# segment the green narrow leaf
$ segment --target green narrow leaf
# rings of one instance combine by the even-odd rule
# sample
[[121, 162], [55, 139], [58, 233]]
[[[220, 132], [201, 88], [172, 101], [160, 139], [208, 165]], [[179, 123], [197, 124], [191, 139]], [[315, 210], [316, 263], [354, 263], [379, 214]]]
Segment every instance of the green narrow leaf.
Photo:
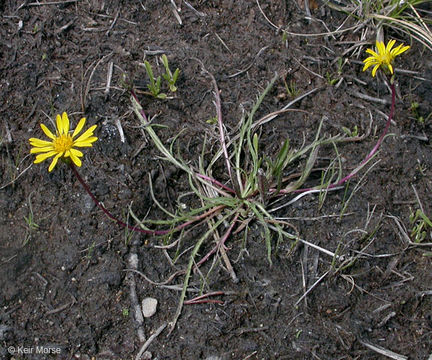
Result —
[[161, 57], [162, 62], [168, 74], [169, 70], [168, 61], [166, 54], [163, 54]]
[[154, 82], [154, 76], [151, 65], [150, 64], [146, 59], [144, 62], [144, 63], [146, 71], [149, 77], [151, 82]]
[[253, 136], [253, 145], [255, 153], [258, 154], [259, 145], [258, 142], [258, 136], [256, 132]]
[[287, 138], [284, 143], [276, 158], [275, 163], [275, 165], [273, 171], [273, 175], [277, 175], [277, 173], [280, 173], [287, 157], [289, 149], [289, 138]]
[[178, 69], [177, 67], [174, 73], [172, 78], [173, 82], [173, 84], [175, 84], [178, 78], [180, 71], [179, 67]]

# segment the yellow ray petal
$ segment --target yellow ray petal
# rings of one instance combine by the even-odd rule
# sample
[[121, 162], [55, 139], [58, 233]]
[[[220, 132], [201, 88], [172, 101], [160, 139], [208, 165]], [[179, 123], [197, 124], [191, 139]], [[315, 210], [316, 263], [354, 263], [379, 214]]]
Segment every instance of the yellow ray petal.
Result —
[[49, 167], [48, 171], [51, 172], [54, 168], [58, 161], [58, 160], [62, 155], [62, 153], [60, 153], [56, 155], [53, 159]]
[[380, 66], [378, 63], [373, 69], [372, 72], [372, 76], [375, 77], [377, 71]]
[[52, 142], [38, 139], [36, 138], [30, 138], [29, 141], [32, 146], [39, 147], [53, 146]]
[[78, 135], [84, 126], [85, 122], [86, 122], [86, 118], [82, 118], [77, 125], [77, 126], [74, 131], [72, 135], [72, 139], [73, 138]]
[[389, 53], [394, 45], [396, 41], [394, 40], [390, 40], [387, 45], [385, 51]]
[[81, 167], [82, 163], [78, 156], [76, 156], [72, 151], [70, 155], [71, 159], [76, 166]]
[[92, 136], [94, 131], [97, 126], [98, 125], [93, 125], [88, 129], [79, 137], [78, 137], [74, 143], [83, 141]]
[[30, 150], [31, 155], [32, 154], [46, 152], [54, 151], [53, 147], [52, 146], [48, 146], [46, 147], [35, 147]]
[[397, 47], [397, 48], [392, 50], [393, 56], [396, 56], [401, 54], [408, 50], [411, 47], [409, 46], [403, 46], [403, 44], [402, 44]]
[[57, 152], [55, 151], [50, 151], [50, 152], [43, 154], [41, 154], [37, 155], [35, 160], [34, 163], [39, 163], [57, 154]]
[[70, 124], [68, 116], [66, 112], [63, 112], [62, 117], [62, 122], [64, 134], [68, 134], [70, 128]]
[[57, 114], [56, 119], [56, 126], [58, 135], [62, 135], [64, 133], [63, 130], [63, 124], [62, 119], [60, 114]]
[[[378, 54], [374, 51], [371, 49], [367, 49], [366, 52], [367, 53], [373, 56], [372, 57], [373, 58], [374, 58], [378, 57]], [[371, 57], [368, 58], [369, 60]]]
[[93, 142], [97, 141], [98, 138], [96, 137], [90, 137], [88, 138], [83, 140], [78, 142], [79, 141], [74, 142], [74, 146], [77, 147], [91, 147]]
[[56, 138], [53, 134], [44, 124], [40, 124], [42, 130], [45, 134], [45, 135], [53, 140]]
[[366, 64], [370, 64], [370, 65], [378, 63], [378, 61], [374, 58], [369, 58], [364, 61], [365, 66]]
[[369, 62], [365, 64], [362, 71], [366, 71], [369, 67], [373, 65], [373, 63], [371, 62]]
[[383, 55], [385, 52], [385, 46], [383, 42], [378, 41], [377, 40], [376, 45], [378, 52], [379, 55]]
[[77, 157], [83, 157], [84, 154], [80, 151], [76, 149], [72, 148], [70, 150], [71, 156], [72, 158], [72, 154]]

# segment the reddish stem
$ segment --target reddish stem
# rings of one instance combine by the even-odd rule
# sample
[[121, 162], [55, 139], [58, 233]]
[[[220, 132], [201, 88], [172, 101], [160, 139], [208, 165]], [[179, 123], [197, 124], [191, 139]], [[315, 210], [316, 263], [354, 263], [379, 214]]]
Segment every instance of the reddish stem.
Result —
[[146, 234], [156, 235], [162, 235], [167, 233], [170, 231], [162, 231], [162, 233], [157, 234], [159, 231], [146, 230], [129, 225], [118, 219], [109, 212], [97, 199], [91, 191], [89, 187], [78, 172], [76, 168], [72, 162], [68, 163], [74, 174], [83, 187], [96, 205], [104, 212], [106, 216], [114, 221], [119, 225], [130, 230]]
[[186, 305], [206, 303], [214, 303], [223, 304], [223, 301], [219, 300], [217, 300], [205, 299], [211, 296], [217, 296], [226, 294], [222, 291], [214, 291], [216, 292], [212, 292], [198, 296], [192, 299], [184, 301], [185, 306]]
[[[390, 84], [392, 99], [390, 113], [389, 113], [385, 128], [377, 142], [373, 148], [367, 156], [363, 160], [358, 167], [349, 174], [340, 180], [336, 183], [331, 184], [326, 188], [327, 190], [332, 189], [339, 186], [343, 184], [349, 180], [356, 175], [365, 164], [375, 155], [387, 134], [389, 128], [391, 123], [391, 121], [394, 115], [396, 96], [395, 85], [391, 81]], [[293, 191], [299, 193], [317, 189], [315, 188], [306, 188], [304, 189], [299, 189]]]
[[196, 176], [208, 181], [209, 181], [227, 191], [235, 194], [235, 191], [227, 186], [216, 180], [212, 178], [205, 175], [204, 175], [197, 173]]
[[237, 211], [236, 214], [233, 220], [232, 221], [230, 226], [224, 235], [218, 242], [215, 247], [200, 260], [196, 265], [197, 268], [201, 266], [205, 261], [207, 261], [210, 256], [217, 251], [220, 247], [224, 245], [226, 241], [232, 232], [235, 225], [240, 214]]
[[200, 215], [195, 217], [190, 220], [183, 223], [172, 229], [166, 230], [147, 230], [136, 227], [129, 225], [122, 221], [117, 218], [108, 211], [97, 199], [91, 191], [87, 184], [80, 175], [73, 163], [69, 163], [70, 167], [80, 183], [97, 206], [104, 212], [106, 216], [114, 221], [122, 227], [127, 228], [132, 231], [156, 236], [165, 235], [169, 233], [178, 231], [190, 225], [195, 222], [203, 219], [207, 217], [211, 217], [221, 210], [226, 206], [224, 205], [220, 205], [213, 208]]

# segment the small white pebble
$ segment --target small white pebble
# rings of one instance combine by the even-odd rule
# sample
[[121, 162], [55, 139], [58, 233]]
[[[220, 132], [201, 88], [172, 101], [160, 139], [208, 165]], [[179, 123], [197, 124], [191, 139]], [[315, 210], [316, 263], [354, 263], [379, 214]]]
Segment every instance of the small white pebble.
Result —
[[142, 300], [142, 312], [144, 317], [147, 318], [148, 318], [152, 316], [156, 313], [157, 305], [158, 302], [157, 299], [148, 297]]
[[141, 359], [142, 360], [151, 360], [152, 358], [152, 353], [148, 351], [146, 351], [142, 354]]
[[134, 253], [132, 253], [129, 258], [129, 266], [133, 269], [137, 269], [138, 267], [138, 255]]

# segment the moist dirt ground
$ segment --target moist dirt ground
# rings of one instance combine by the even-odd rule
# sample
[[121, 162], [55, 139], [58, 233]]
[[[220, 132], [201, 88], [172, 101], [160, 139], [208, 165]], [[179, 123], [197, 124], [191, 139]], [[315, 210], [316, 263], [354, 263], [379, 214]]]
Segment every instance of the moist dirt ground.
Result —
[[[176, 139], [174, 151], [195, 168], [202, 150], [208, 158], [220, 149], [212, 80], [202, 67], [215, 77], [220, 93], [225, 133], [234, 134], [243, 115], [251, 110], [257, 98], [276, 74], [275, 84], [258, 109], [257, 119], [292, 103], [289, 110], [259, 128], [260, 149], [272, 159], [288, 137], [293, 150], [312, 141], [322, 120], [322, 134], [335, 135], [358, 130], [358, 137], [334, 147], [321, 147], [315, 167], [324, 169], [335, 159], [346, 176], [372, 149], [383, 130], [390, 107], [391, 94], [382, 79], [361, 71], [364, 50], [375, 42], [376, 29], [314, 0], [310, 2], [311, 17], [307, 17], [303, 1], [97, 1], [93, 0], [42, 2], [4, 0], [0, 2], [0, 135], [0, 359], [384, 359], [430, 359], [432, 355], [432, 304], [431, 229], [425, 222], [425, 238], [416, 244], [409, 216], [418, 209], [431, 217], [432, 169], [431, 129], [432, 69], [431, 53], [406, 35], [384, 26], [384, 36], [411, 45], [411, 49], [397, 60], [397, 94], [395, 118], [377, 156], [342, 189], [327, 192], [325, 200], [317, 194], [309, 194], [289, 203], [297, 194], [292, 194], [273, 206], [286, 204], [272, 214], [312, 245], [273, 240], [272, 264], [269, 263], [262, 228], [252, 219], [244, 230], [231, 234], [226, 243], [226, 252], [238, 281], [233, 281], [218, 253], [191, 276], [185, 300], [216, 291], [202, 303], [184, 305], [175, 328], [168, 332], [176, 312], [192, 245], [209, 229], [205, 223], [190, 229], [179, 246], [162, 250], [160, 246], [175, 241], [177, 234], [170, 239], [128, 232], [106, 217], [91, 200], [66, 164], [60, 162], [50, 174], [48, 161], [36, 165], [27, 140], [31, 137], [45, 138], [38, 124], [43, 123], [52, 129], [54, 115], [67, 111], [74, 127], [83, 115], [91, 125], [96, 124], [97, 143], [86, 151], [80, 173], [100, 201], [118, 218], [133, 224], [129, 208], [141, 218], [165, 219], [169, 216], [157, 206], [149, 191], [151, 178], [155, 199], [169, 211], [200, 206], [196, 200], [188, 204], [189, 177], [164, 159], [132, 111], [128, 86], [135, 87], [146, 114], [159, 126], [154, 128], [167, 147]], [[166, 53], [171, 69], [180, 68], [176, 92], [172, 94], [162, 85], [169, 98], [164, 100], [145, 95], [149, 81], [143, 62], [148, 60], [156, 74], [163, 74], [161, 55]], [[135, 306], [148, 296], [158, 300], [156, 313], [140, 322]], [[218, 163], [213, 176], [221, 181], [229, 181], [223, 161]], [[199, 251], [197, 261], [213, 247], [215, 239], [211, 237]], [[314, 170], [306, 186], [319, 184], [321, 172]], [[298, 172], [304, 164], [303, 158], [285, 176]], [[145, 352], [141, 350], [145, 340], [151, 340]]]

